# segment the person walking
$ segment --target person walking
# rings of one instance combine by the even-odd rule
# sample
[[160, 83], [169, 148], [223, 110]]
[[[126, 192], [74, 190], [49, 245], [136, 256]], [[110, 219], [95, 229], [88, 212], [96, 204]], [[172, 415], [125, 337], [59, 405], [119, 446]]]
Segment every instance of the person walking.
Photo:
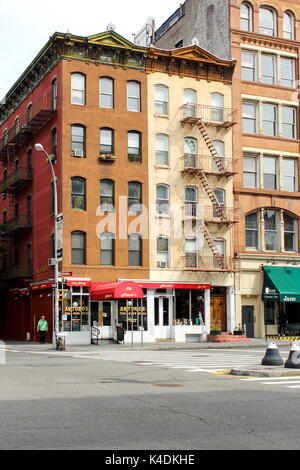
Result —
[[40, 343], [41, 344], [45, 344], [45, 341], [48, 329], [48, 323], [45, 318], [45, 316], [42, 316], [38, 323], [37, 328], [37, 332], [39, 333]]

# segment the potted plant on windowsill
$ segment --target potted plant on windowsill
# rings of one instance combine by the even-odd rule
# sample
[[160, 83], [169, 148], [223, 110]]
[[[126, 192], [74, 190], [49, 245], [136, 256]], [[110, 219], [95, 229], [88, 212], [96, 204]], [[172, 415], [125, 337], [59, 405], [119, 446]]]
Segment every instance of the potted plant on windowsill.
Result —
[[215, 327], [211, 329], [210, 334], [211, 335], [220, 335], [222, 330], [220, 329], [222, 328], [216, 327]]
[[116, 156], [111, 154], [101, 154], [99, 158], [102, 161], [107, 161], [112, 162], [116, 160]]

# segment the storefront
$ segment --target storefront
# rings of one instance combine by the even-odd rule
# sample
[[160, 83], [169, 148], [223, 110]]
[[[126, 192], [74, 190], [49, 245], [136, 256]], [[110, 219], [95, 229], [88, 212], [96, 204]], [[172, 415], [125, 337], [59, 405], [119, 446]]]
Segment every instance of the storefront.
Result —
[[263, 266], [264, 278], [263, 295], [265, 318], [265, 331], [267, 336], [276, 329], [279, 335], [300, 336], [300, 268], [290, 267], [269, 267]]

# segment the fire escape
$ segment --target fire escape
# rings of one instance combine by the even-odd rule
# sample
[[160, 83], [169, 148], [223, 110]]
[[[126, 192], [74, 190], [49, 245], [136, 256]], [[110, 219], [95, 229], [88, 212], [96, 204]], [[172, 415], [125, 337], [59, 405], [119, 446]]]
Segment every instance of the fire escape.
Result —
[[210, 106], [185, 104], [182, 108], [181, 125], [190, 129], [197, 127], [209, 151], [209, 155], [185, 154], [182, 159], [183, 163], [182, 176], [188, 177], [192, 180], [197, 179], [201, 184], [212, 204], [211, 206], [205, 206], [201, 214], [196, 214], [196, 209], [191, 204], [187, 204], [184, 209], [184, 220], [191, 219], [197, 219], [198, 225], [209, 248], [212, 253], [212, 258], [203, 259], [199, 262], [196, 254], [189, 254], [185, 256], [185, 266], [189, 269], [198, 269], [210, 271], [217, 271], [232, 272], [236, 270], [235, 264], [233, 258], [226, 258], [224, 254], [220, 252], [209, 229], [212, 224], [216, 224], [220, 227], [228, 226], [229, 227], [238, 222], [238, 214], [236, 209], [226, 207], [217, 197], [211, 182], [211, 176], [230, 179], [236, 172], [235, 168], [235, 163], [232, 159], [228, 159], [219, 155], [208, 132], [208, 127], [214, 127], [228, 129], [234, 125], [232, 109], [220, 108]]
[[3, 178], [0, 182], [0, 192], [4, 205], [6, 200], [6, 207], [3, 213], [3, 219], [1, 225], [1, 248], [2, 262], [0, 268], [0, 279], [5, 280], [30, 277], [32, 276], [32, 268], [29, 262], [26, 264], [20, 264], [18, 260], [16, 241], [16, 237], [20, 237], [32, 230], [32, 217], [31, 210], [28, 206], [26, 214], [20, 214], [17, 197], [21, 192], [32, 184], [33, 176], [30, 161], [27, 167], [19, 167], [16, 159], [20, 150], [31, 141], [33, 136], [52, 119], [56, 111], [52, 106], [52, 99], [51, 95], [43, 95], [37, 101], [32, 103], [25, 114], [16, 119], [15, 124], [5, 132], [3, 136], [0, 140], [0, 160], [3, 164]]

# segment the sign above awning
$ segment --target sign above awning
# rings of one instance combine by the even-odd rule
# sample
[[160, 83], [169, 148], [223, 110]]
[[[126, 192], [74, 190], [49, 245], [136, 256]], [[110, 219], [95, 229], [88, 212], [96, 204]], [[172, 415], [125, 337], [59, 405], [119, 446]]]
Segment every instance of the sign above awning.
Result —
[[125, 281], [127, 282], [111, 283], [104, 284], [102, 283], [92, 283], [91, 288], [91, 300], [102, 300], [125, 299], [139, 299], [144, 298], [144, 294], [142, 288], [136, 283], [132, 281]]
[[179, 283], [157, 282], [151, 282], [144, 281], [146, 282], [138, 282], [139, 286], [146, 289], [175, 289], [200, 290], [210, 290], [211, 288], [211, 284]]
[[264, 276], [263, 299], [267, 301], [278, 301], [284, 303], [300, 303], [300, 268], [290, 267], [277, 267], [269, 266], [271, 267], [263, 266]]

